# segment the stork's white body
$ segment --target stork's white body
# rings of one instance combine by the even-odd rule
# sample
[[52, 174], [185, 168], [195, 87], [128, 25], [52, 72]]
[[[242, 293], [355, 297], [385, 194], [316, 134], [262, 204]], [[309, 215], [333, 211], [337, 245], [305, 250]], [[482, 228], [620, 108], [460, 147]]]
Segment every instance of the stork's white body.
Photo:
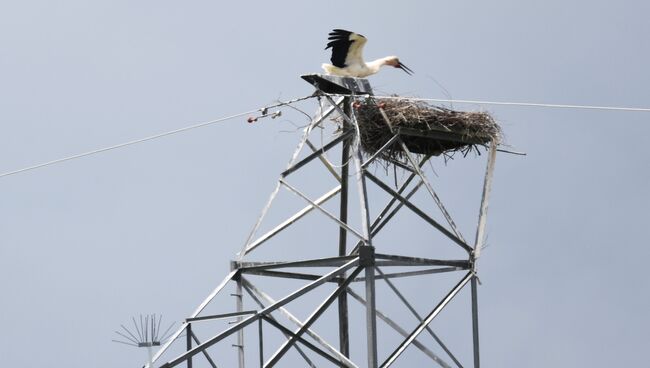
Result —
[[382, 58], [366, 63], [363, 59], [363, 48], [367, 40], [363, 35], [340, 29], [335, 29], [330, 33], [329, 42], [326, 48], [332, 48], [331, 64], [323, 64], [322, 67], [327, 74], [340, 76], [365, 78], [378, 72], [382, 66], [386, 65], [400, 68], [411, 75], [411, 70], [400, 62], [396, 56], [390, 56]]
[[340, 76], [365, 78], [378, 72], [382, 66], [389, 65], [388, 61], [396, 57], [386, 57], [366, 63], [361, 59], [360, 62], [347, 65], [341, 68], [333, 65], [324, 63], [322, 66], [323, 70], [328, 74]]

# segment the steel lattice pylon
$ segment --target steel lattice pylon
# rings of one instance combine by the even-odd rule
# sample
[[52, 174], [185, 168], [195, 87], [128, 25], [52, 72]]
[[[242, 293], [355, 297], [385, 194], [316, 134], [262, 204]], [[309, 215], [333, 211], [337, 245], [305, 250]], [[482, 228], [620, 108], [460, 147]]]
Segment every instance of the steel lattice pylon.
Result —
[[[237, 259], [231, 262], [231, 271], [153, 357], [154, 365], [173, 367], [185, 362], [191, 368], [196, 355], [203, 354], [210, 366], [217, 367], [218, 359], [211, 357], [207, 349], [231, 337], [235, 337], [239, 368], [245, 367], [244, 329], [258, 327], [259, 366], [275, 367], [290, 349], [296, 349], [308, 366], [315, 366], [310, 357], [316, 355], [327, 361], [330, 366], [382, 368], [391, 366], [411, 344], [441, 367], [463, 366], [450, 350], [428, 325], [468, 283], [471, 289], [473, 366], [479, 368], [479, 347], [476, 262], [484, 242], [487, 208], [497, 148], [497, 141], [490, 142], [475, 240], [472, 246], [463, 237], [421, 168], [430, 157], [419, 158], [410, 151], [402, 139], [406, 135], [428, 136], [429, 131], [391, 130], [394, 136], [379, 151], [364, 160], [360, 149], [361, 141], [353, 106], [356, 98], [372, 96], [369, 84], [363, 79], [310, 75], [302, 77], [317, 87], [319, 95], [329, 102], [329, 107], [321, 109], [304, 130], [298, 146], [285, 171], [281, 173], [277, 184]], [[338, 256], [292, 261], [250, 262], [247, 257], [278, 234], [286, 231], [310, 212], [318, 212], [338, 225]], [[465, 252], [467, 258], [449, 260], [376, 253], [373, 239], [397, 213], [406, 207]], [[400, 277], [411, 277], [460, 271], [462, 277], [431, 310], [421, 316], [391, 280]], [[289, 182], [288, 177], [318, 159], [340, 184], [318, 198], [313, 200]], [[402, 148], [407, 163], [396, 163], [409, 174], [395, 190], [367, 169], [392, 144]], [[348, 295], [365, 306], [367, 358], [362, 362], [353, 362], [350, 357]], [[407, 330], [376, 307], [375, 284], [380, 280], [385, 283], [419, 322], [415, 328]], [[306, 201], [306, 206], [261, 236], [256, 235], [278, 192], [284, 189]], [[250, 275], [303, 280], [308, 283], [279, 299], [275, 299], [251, 282]], [[305, 320], [301, 320], [289, 311], [287, 305], [315, 289], [332, 284], [337, 285]], [[312, 326], [334, 302], [338, 302], [338, 348], [328, 342]], [[339, 114], [343, 122], [340, 134], [318, 149], [310, 142], [310, 135], [333, 113]], [[401, 342], [387, 353], [382, 352], [383, 361], [378, 362], [377, 339], [377, 317], [402, 336]], [[228, 313], [205, 315], [204, 310], [228, 284], [235, 284], [235, 310]], [[195, 322], [236, 317], [234, 323], [214, 336], [201, 342], [191, 328]], [[448, 224], [443, 225], [414, 203], [410, 198], [423, 186]], [[372, 183], [391, 198], [371, 222], [366, 185]], [[353, 177], [359, 202], [360, 229], [356, 229], [348, 222], [348, 194], [351, 189], [349, 181]], [[265, 330], [262, 326], [270, 326], [286, 337], [279, 348], [265, 357]], [[186, 336], [186, 352], [162, 364], [156, 362], [184, 332]], [[437, 342], [454, 365], [448, 363], [416, 338], [425, 331]], [[341, 167], [336, 167], [324, 158], [325, 153], [339, 145], [341, 149]], [[435, 139], [467, 142], [467, 138], [457, 133], [436, 131]], [[339, 199], [339, 214], [334, 214], [322, 206], [334, 198]], [[384, 272], [390, 266], [426, 267], [415, 271]], [[328, 268], [323, 274], [295, 272], [302, 268]], [[365, 284], [365, 296], [359, 295], [349, 285], [357, 282]], [[247, 293], [256, 309], [245, 310], [244, 297]], [[297, 327], [292, 330], [273, 315], [281, 315]], [[347, 241], [349, 235], [358, 238], [357, 244], [348, 250]], [[304, 147], [310, 147], [312, 152], [299, 159]], [[391, 123], [385, 113], [378, 107], [389, 128]]]

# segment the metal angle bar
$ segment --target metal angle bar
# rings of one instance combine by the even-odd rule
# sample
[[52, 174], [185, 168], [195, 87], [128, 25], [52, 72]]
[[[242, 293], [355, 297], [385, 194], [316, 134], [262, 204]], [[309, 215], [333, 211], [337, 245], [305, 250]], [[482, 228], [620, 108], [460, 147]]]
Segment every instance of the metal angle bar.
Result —
[[[453, 267], [446, 267], [444, 268], [440, 268], [424, 270], [394, 273], [375, 275], [375, 279], [387, 279], [408, 277], [425, 275], [429, 274], [433, 274], [451, 272], [463, 270], [467, 268]], [[356, 282], [364, 281], [366, 279], [363, 277], [359, 277], [353, 281]]]
[[[371, 233], [373, 236], [377, 234], [397, 213], [404, 205], [401, 201], [386, 217], [382, 219], [382, 221], [372, 228], [372, 232]], [[421, 180], [405, 197], [408, 201], [421, 187], [424, 184]], [[397, 200], [394, 197], [393, 200]]]
[[[440, 199], [429, 182], [424, 173], [420, 168], [416, 166], [416, 162], [408, 148], [400, 137], [399, 142], [408, 159], [418, 175], [424, 183], [427, 190], [429, 192], [437, 206], [438, 206], [443, 215], [455, 234], [460, 239], [464, 242], [466, 242], [464, 238], [453, 220]], [[386, 116], [385, 115], [382, 110], [382, 115]]]
[[[187, 323], [189, 324], [186, 324], [186, 350], [188, 351], [192, 349], [192, 337], [191, 339], [192, 331], [192, 327], [191, 323]], [[187, 368], [192, 368], [193, 364], [192, 356], [187, 359]]]
[[[302, 149], [311, 132], [311, 130], [328, 117], [332, 112], [336, 110], [337, 104], [341, 102], [344, 98], [340, 98], [338, 103], [332, 100], [333, 105], [329, 108], [317, 118], [313, 119], [311, 123], [303, 130], [303, 134], [296, 148], [287, 165], [287, 169], [293, 165]], [[255, 235], [279, 191], [281, 185], [279, 181], [271, 194], [266, 204], [256, 222], [241, 250], [238, 254], [238, 260], [242, 260], [245, 255], [245, 251]]]
[[[392, 211], [388, 218], [384, 219], [384, 217], [386, 214], [397, 201], [398, 198], [392, 197], [388, 203], [385, 207], [380, 213], [375, 220], [371, 226], [374, 235], [386, 224], [389, 219], [393, 217], [396, 213], [404, 204], [400, 202], [396, 208]], [[396, 192], [401, 195], [406, 189], [411, 182], [416, 176], [416, 174], [412, 172], [406, 180], [402, 183], [400, 187]], [[412, 189], [406, 197], [408, 200], [416, 192], [423, 183], [421, 180], [416, 186], [416, 188]], [[430, 156], [428, 154], [420, 161], [419, 166], [421, 167], [429, 160]], [[380, 223], [381, 220], [385, 220], [384, 221]]]
[[381, 154], [396, 141], [399, 137], [398, 135], [394, 135], [377, 151], [361, 165], [364, 168], [368, 166], [370, 164]]
[[[340, 183], [342, 180], [341, 176], [337, 173], [335, 169], [332, 165], [327, 159], [325, 155], [321, 152], [321, 156], [319, 156], [319, 159], [336, 180]], [[317, 152], [319, 149], [308, 139], [307, 138], [306, 143], [313, 152]]]
[[297, 290], [273, 304], [268, 306], [256, 314], [246, 318], [208, 340], [202, 344], [182, 354], [173, 360], [161, 366], [161, 368], [169, 368], [175, 366], [193, 356], [213, 345], [232, 334], [256, 321], [263, 315], [268, 314], [292, 301], [326, 282], [353, 267], [358, 266], [359, 259], [355, 259], [321, 277], [321, 278], [310, 283]]
[[371, 368], [376, 368], [378, 364], [377, 351], [377, 339], [376, 316], [375, 282], [374, 275], [374, 266], [366, 266], [365, 271], [366, 315], [367, 345], [368, 367]]
[[398, 265], [407, 264], [421, 266], [431, 265], [436, 266], [448, 266], [470, 268], [470, 262], [466, 260], [443, 260], [404, 256], [382, 254], [378, 254], [375, 255], [377, 259], [396, 261]]
[[[414, 340], [413, 343], [416, 347], [438, 364], [445, 368], [451, 368], [447, 363], [436, 355], [423, 344], [418, 341], [419, 340]], [[377, 309], [376, 312], [377, 316], [382, 320], [389, 326], [404, 337], [408, 337], [408, 332], [391, 319], [386, 315]], [[346, 292], [349, 294], [360, 303], [365, 306], [367, 305], [366, 301], [361, 296], [357, 294], [349, 287]]]
[[416, 171], [410, 166], [398, 161], [391, 158], [387, 156], [383, 156], [382, 159], [389, 162], [394, 165], [408, 171], [412, 173], [416, 173]]
[[336, 103], [327, 93], [323, 96], [329, 101], [332, 106], [336, 111], [344, 120], [346, 122], [352, 126], [354, 126], [354, 124], [348, 115], [343, 111], [339, 105], [341, 101], [342, 102], [346, 102], [346, 98], [340, 99], [338, 103]]
[[[320, 336], [310, 329], [306, 329], [306, 333], [321, 345], [325, 349], [327, 350], [335, 356], [347, 367], [354, 368], [358, 368], [349, 358], [335, 348]], [[244, 286], [248, 293], [256, 300], [256, 296], [261, 298], [272, 304], [277, 302], [273, 298], [256, 287], [247, 279], [243, 277]], [[302, 327], [305, 324], [296, 317], [285, 308], [280, 308], [277, 310], [298, 327]], [[263, 309], [265, 307], [259, 300], [258, 303]]]
[[263, 368], [264, 359], [263, 340], [263, 319], [259, 319], [258, 322], [258, 333], [259, 349], [258, 347], [259, 352], [259, 356], [260, 368]]
[[340, 367], [346, 367], [346, 365], [341, 363], [341, 362], [324, 351], [308, 341], [301, 337], [297, 335], [290, 330], [273, 319], [267, 317], [263, 317], [263, 319], [291, 338], [295, 338], [299, 342], [311, 350], [315, 352], [329, 361]]
[[[399, 143], [407, 158], [407, 159], [415, 170], [418, 175], [424, 182], [426, 187], [445, 218], [458, 238], [462, 240], [464, 243], [466, 242], [459, 230], [438, 196], [422, 171], [418, 165], [417, 167], [416, 161], [412, 154], [402, 139], [400, 137]], [[378, 107], [378, 109], [384, 120], [391, 131], [393, 131], [392, 124], [384, 110]]]
[[205, 350], [211, 346], [234, 333], [243, 328], [249, 325], [259, 319], [260, 314], [255, 314], [230, 327], [222, 332], [201, 344], [186, 352], [171, 361], [161, 365], [161, 368], [166, 368], [173, 367], [191, 358], [195, 355]]
[[351, 256], [335, 257], [329, 257], [297, 261], [292, 261], [284, 262], [280, 261], [276, 262], [243, 262], [237, 263], [241, 272], [246, 273], [250, 270], [265, 270], [279, 268], [302, 267], [339, 267], [352, 260], [356, 259], [357, 255], [349, 255]]
[[[349, 169], [350, 147], [351, 143], [349, 138], [343, 142], [341, 153], [341, 191], [339, 211], [339, 220], [344, 223], [348, 224], [348, 208], [349, 186]], [[349, 334], [349, 323], [347, 293], [341, 293], [338, 300], [339, 334], [339, 346], [342, 353], [345, 357], [350, 357]], [[338, 256], [344, 256], [347, 254], [347, 230], [339, 226], [339, 239]], [[343, 130], [350, 130], [349, 124], [343, 123]], [[344, 107], [350, 107], [350, 104], [345, 104]], [[343, 280], [342, 279], [338, 281], [339, 285]]]
[[[216, 364], [212, 359], [208, 352], [204, 350], [203, 353], [203, 354], [208, 362], [211, 366], [213, 368], [218, 368]], [[197, 345], [200, 345], [201, 343], [199, 339], [198, 339], [196, 335], [192, 330], [191, 332], [191, 336]]]
[[[237, 270], [232, 270], [222, 281], [208, 296], [188, 318], [193, 318], [198, 316], [198, 315], [214, 298], [225, 286], [237, 273]], [[181, 334], [185, 328], [185, 324], [182, 324], [168, 339], [160, 349], [155, 354], [152, 359], [152, 363], [156, 362], [157, 360]], [[167, 333], [169, 329], [163, 334], [163, 338]]]
[[[288, 227], [309, 213], [315, 208], [312, 204], [305, 207], [289, 218], [257, 239], [248, 246], [244, 252], [244, 255], [246, 255], [281, 231]], [[333, 197], [341, 191], [341, 186], [339, 185], [314, 201], [317, 205], [321, 205]]]
[[[375, 236], [395, 214], [399, 211], [404, 204], [400, 202], [396, 208], [391, 212], [389, 216], [384, 219], [384, 217], [392, 207], [397, 200], [395, 197], [392, 197], [387, 204], [377, 216], [371, 225], [371, 236]], [[410, 183], [416, 176], [413, 172], [404, 182], [397, 191], [397, 193], [402, 194], [406, 189]], [[364, 243], [360, 240], [356, 245], [354, 249], [349, 254], [355, 254], [360, 246]], [[410, 192], [409, 192], [405, 198], [408, 199], [413, 195], [414, 195], [417, 189], [414, 189]], [[427, 156], [420, 162], [420, 167], [428, 160], [429, 156]], [[418, 185], [418, 189], [419, 188], [422, 182]]]
[[[241, 314], [236, 319], [237, 323], [242, 321], [241, 313], [244, 311], [243, 306], [243, 294], [241, 276], [236, 280], [236, 288], [234, 296], [236, 301], [236, 311]], [[244, 336], [244, 332], [243, 328], [237, 331], [237, 339], [238, 361], [238, 368], [245, 368], [245, 359], [244, 342], [245, 344]]]
[[387, 359], [381, 366], [381, 368], [386, 368], [393, 364], [395, 361], [403, 352], [424, 329], [457, 294], [469, 281], [473, 276], [473, 272], [469, 272], [442, 300], [422, 321], [409, 335]]
[[479, 332], [478, 309], [477, 282], [476, 276], [474, 274], [471, 280], [472, 313], [473, 347], [474, 368], [480, 368], [480, 362], [479, 339]]
[[353, 125], [356, 129], [357, 134], [356, 134], [353, 146], [353, 159], [357, 170], [356, 175], [357, 179], [358, 195], [360, 203], [361, 216], [361, 220], [363, 235], [362, 239], [368, 246], [372, 246], [370, 227], [369, 208], [366, 181], [366, 170], [362, 165], [361, 140], [360, 129], [355, 114], [351, 111], [351, 116]]
[[248, 315], [257, 313], [257, 311], [255, 310], [247, 310], [245, 311], [235, 312], [204, 316], [191, 318], [186, 318], [185, 322], [193, 322], [209, 320], [221, 319], [233, 317], [237, 316]]
[[327, 216], [334, 221], [340, 225], [338, 226], [344, 227], [345, 229], [361, 239], [365, 239], [364, 236], [359, 233], [355, 230], [350, 227], [346, 224], [342, 222], [332, 214], [310, 199], [298, 190], [289, 184], [285, 181], [281, 179], [280, 182], [291, 191], [293, 192], [311, 204], [322, 212]]
[[[251, 270], [244, 273], [250, 275], [265, 276], [270, 277], [285, 278], [307, 280], [314, 280], [318, 279], [321, 275], [300, 273], [288, 272], [271, 271], [261, 270]], [[339, 278], [335, 278], [330, 282], [338, 282], [343, 279]]]
[[[390, 280], [386, 279], [386, 283], [407, 308], [416, 318], [420, 322], [422, 321], [422, 317], [420, 315], [399, 290]], [[447, 347], [444, 343], [434, 332], [429, 326], [426, 326], [426, 330], [450, 357], [458, 367], [463, 368], [461, 364], [458, 360]], [[381, 275], [385, 275], [378, 266], [376, 269]]]
[[340, 135], [316, 151], [310, 154], [290, 167], [280, 174], [283, 178], [289, 175], [302, 167], [316, 158], [321, 157], [324, 152], [326, 152], [348, 137], [351, 132], [347, 132]]
[[377, 184], [381, 188], [398, 199], [405, 205], [431, 225], [448, 237], [453, 241], [459, 245], [469, 253], [470, 253], [474, 250], [470, 247], [462, 240], [448, 230], [406, 199], [393, 190], [387, 185], [370, 173], [366, 173], [366, 175], [369, 179]]
[[[265, 306], [251, 290], [248, 286], [246, 278], [242, 278], [244, 285], [244, 289], [255, 302], [263, 309]], [[305, 361], [310, 368], [317, 368], [314, 364], [300, 347], [295, 344], [293, 347]], [[264, 363], [263, 356], [263, 347], [262, 343], [263, 339], [260, 335], [260, 368], [263, 368]], [[259, 319], [260, 327], [260, 334], [261, 332], [261, 327], [263, 319]], [[264, 317], [271, 319], [276, 319], [271, 315], [266, 316]], [[289, 338], [289, 335], [285, 334], [285, 338]], [[281, 308], [279, 310], [281, 311], [285, 308]]]
[[345, 291], [345, 289], [349, 284], [363, 269], [363, 267], [357, 267], [346, 279], [343, 284], [336, 288], [328, 297], [324, 302], [320, 304], [317, 308], [307, 319], [302, 326], [295, 333], [295, 335], [282, 345], [270, 358], [265, 365], [265, 368], [270, 368], [274, 366], [297, 340], [322, 314], [337, 297], [340, 293]]
[[496, 141], [492, 141], [490, 146], [487, 164], [482, 195], [481, 204], [479, 212], [479, 218], [475, 241], [474, 252], [474, 259], [480, 257], [481, 250], [483, 246], [485, 235], [484, 237], [487, 218], [488, 205], [488, 201], [491, 189], [497, 149], [496, 150], [497, 145]]

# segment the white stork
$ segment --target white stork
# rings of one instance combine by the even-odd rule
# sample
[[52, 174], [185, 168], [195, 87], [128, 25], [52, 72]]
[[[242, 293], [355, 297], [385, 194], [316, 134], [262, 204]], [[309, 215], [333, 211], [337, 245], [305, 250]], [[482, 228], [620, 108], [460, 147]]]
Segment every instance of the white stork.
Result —
[[414, 72], [399, 61], [398, 57], [394, 56], [389, 56], [365, 63], [363, 59], [362, 51], [367, 40], [363, 35], [340, 29], [334, 29], [329, 35], [328, 41], [330, 40], [325, 49], [332, 48], [331, 64], [323, 64], [322, 67], [327, 74], [342, 76], [364, 78], [378, 72], [382, 66], [386, 65], [401, 69], [410, 75]]

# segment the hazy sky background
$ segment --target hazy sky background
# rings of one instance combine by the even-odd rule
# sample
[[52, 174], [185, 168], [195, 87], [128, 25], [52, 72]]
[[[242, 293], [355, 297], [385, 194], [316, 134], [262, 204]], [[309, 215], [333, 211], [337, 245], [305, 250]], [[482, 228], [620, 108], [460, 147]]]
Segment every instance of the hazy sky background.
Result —
[[[370, 80], [379, 93], [446, 98], [442, 85], [453, 98], [650, 107], [650, 30], [648, 1], [461, 1], [445, 2], [331, 1], [327, 2], [93, 1], [2, 1], [0, 9], [0, 173], [259, 107], [281, 98], [301, 97], [313, 91], [298, 75], [317, 71], [330, 56], [323, 49], [330, 29], [347, 28], [368, 36], [366, 59], [395, 54], [417, 73], [412, 78], [397, 70], [386, 70]], [[283, 118], [247, 125], [245, 118], [0, 179], [0, 359], [6, 367], [140, 367], [145, 352], [109, 342], [120, 324], [141, 313], [164, 313], [166, 321], [183, 320], [228, 272], [228, 261], [239, 250], [298, 139], [293, 124], [304, 125], [304, 117], [288, 110]], [[480, 263], [481, 350], [483, 367], [587, 367], [642, 366], [647, 364], [650, 294], [645, 267], [650, 253], [647, 239], [650, 175], [650, 113], [453, 105], [458, 108], [489, 110], [500, 121], [509, 143], [529, 156], [498, 155], [488, 228], [488, 244]], [[442, 193], [461, 209], [455, 210], [468, 234], [476, 219], [476, 193], [483, 170], [482, 157], [452, 162], [447, 169], [436, 162]], [[470, 366], [467, 324], [463, 332], [443, 331]], [[396, 366], [423, 366], [431, 363], [412, 347]], [[427, 238], [411, 231], [410, 244], [422, 244]], [[306, 103], [306, 112], [315, 112], [315, 104]], [[474, 194], [463, 201], [466, 189]]]

